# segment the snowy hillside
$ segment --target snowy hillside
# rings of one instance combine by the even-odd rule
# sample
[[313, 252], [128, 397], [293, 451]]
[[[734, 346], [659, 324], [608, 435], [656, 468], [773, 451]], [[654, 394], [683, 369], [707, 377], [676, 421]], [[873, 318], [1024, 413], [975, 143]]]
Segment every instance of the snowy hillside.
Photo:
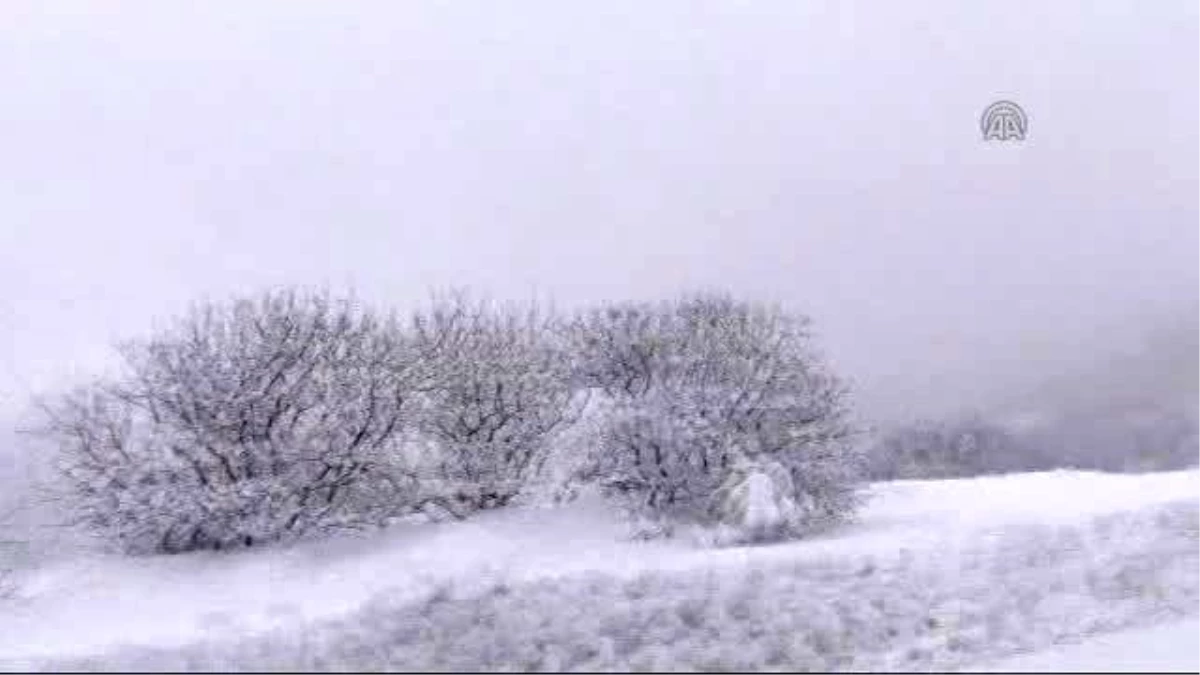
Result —
[[1077, 644], [1070, 644], [993, 663], [982, 669], [986, 672], [1200, 672], [1200, 620], [1193, 618], [1163, 625], [1091, 637]]
[[857, 525], [820, 540], [762, 547], [709, 549], [690, 541], [630, 542], [622, 525], [588, 500], [558, 509], [511, 509], [452, 524], [403, 526], [380, 534], [234, 554], [196, 554], [148, 558], [100, 557], [55, 560], [20, 575], [20, 593], [0, 611], [0, 668], [19, 668], [376, 668], [540, 668], [544, 669], [681, 668], [916, 668], [969, 666], [1092, 633], [1169, 621], [1198, 614], [1197, 521], [1200, 508], [1200, 471], [1131, 476], [1060, 472], [961, 480], [877, 484]]

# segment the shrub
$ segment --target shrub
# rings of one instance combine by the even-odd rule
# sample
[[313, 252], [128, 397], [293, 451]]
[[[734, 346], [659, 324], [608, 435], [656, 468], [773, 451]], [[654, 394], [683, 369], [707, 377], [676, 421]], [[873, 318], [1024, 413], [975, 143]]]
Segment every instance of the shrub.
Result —
[[940, 422], [926, 420], [886, 430], [868, 450], [869, 477], [875, 480], [956, 478], [1010, 472], [1045, 470], [1053, 467], [1054, 463], [1041, 445], [1022, 435], [991, 422], [978, 415]]
[[1196, 466], [1199, 456], [1196, 416], [1163, 409], [1124, 414], [1048, 416], [1034, 423], [1011, 429], [978, 415], [941, 421], [922, 421], [885, 430], [869, 449], [869, 476], [872, 480], [957, 478], [1002, 473], [1067, 469], [1130, 472], [1174, 470]]
[[831, 373], [809, 345], [808, 320], [773, 307], [738, 301], [723, 295], [697, 293], [667, 304], [629, 303], [597, 309], [575, 318], [568, 330], [576, 351], [576, 380], [607, 398], [611, 412], [598, 441], [595, 471], [607, 493], [631, 500], [637, 508], [669, 517], [703, 521], [713, 519], [712, 500], [735, 467], [747, 462], [764, 467], [774, 463], [789, 473], [793, 501], [806, 503], [802, 527], [812, 527], [845, 517], [853, 511], [858, 467], [850, 450], [845, 385]]
[[584, 401], [572, 385], [568, 354], [548, 326], [550, 318], [541, 316], [535, 307], [520, 309], [473, 302], [461, 293], [436, 302], [433, 308], [417, 317], [416, 324], [433, 328], [422, 332], [422, 340], [435, 339], [440, 341], [430, 386], [422, 397], [420, 433], [434, 445], [425, 480], [462, 512], [506, 506], [517, 496], [544, 464], [555, 436], [575, 420]]
[[1176, 470], [1195, 467], [1200, 460], [1200, 433], [1195, 409], [1179, 409], [1164, 405], [1159, 407], [1128, 411], [1109, 411], [1104, 415], [1066, 415], [1048, 421], [1025, 432], [1043, 446], [1055, 448], [1055, 465], [1067, 468], [1121, 472], [1138, 472]]
[[42, 407], [48, 417], [43, 431], [57, 443], [66, 501], [75, 520], [135, 552], [168, 552], [246, 546], [336, 526], [378, 521], [405, 503], [405, 482], [392, 470], [411, 397], [423, 380], [423, 356], [390, 321], [382, 321], [348, 301], [334, 302], [326, 296], [285, 291], [223, 305], [203, 305], [154, 338], [123, 344], [124, 374], [96, 383]]

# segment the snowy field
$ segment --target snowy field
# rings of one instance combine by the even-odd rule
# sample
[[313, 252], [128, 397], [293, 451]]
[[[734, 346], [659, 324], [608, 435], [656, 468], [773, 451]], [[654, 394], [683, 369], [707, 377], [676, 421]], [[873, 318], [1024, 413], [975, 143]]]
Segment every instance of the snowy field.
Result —
[[[91, 556], [48, 561], [19, 575], [20, 591], [0, 611], [0, 667], [7, 669], [498, 669], [931, 669], [1042, 662], [1002, 659], [1091, 636], [1158, 625], [1192, 627], [1200, 607], [1199, 471], [1139, 475], [1056, 472], [973, 479], [877, 484], [858, 524], [819, 540], [750, 548], [707, 549], [688, 541], [628, 542], [625, 528], [590, 500], [555, 509], [513, 509], [453, 524], [405, 526], [380, 534], [232, 554], [197, 554], [151, 558]], [[1152, 648], [1144, 667], [1128, 649], [1121, 653], [1123, 665], [1153, 668], [1162, 650]]]
[[1200, 672], [1200, 621], [1194, 618], [1154, 627], [1125, 631], [1088, 638], [1077, 644], [1065, 645], [993, 663], [980, 670], [988, 672]]

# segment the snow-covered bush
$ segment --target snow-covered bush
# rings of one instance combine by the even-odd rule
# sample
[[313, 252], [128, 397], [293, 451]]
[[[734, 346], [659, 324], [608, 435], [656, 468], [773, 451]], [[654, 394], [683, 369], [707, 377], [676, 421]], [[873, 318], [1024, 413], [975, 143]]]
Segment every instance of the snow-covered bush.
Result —
[[1195, 413], [1183, 413], [1166, 408], [1124, 414], [1045, 416], [1035, 422], [1008, 427], [977, 414], [943, 421], [921, 421], [884, 430], [868, 449], [868, 474], [873, 480], [958, 478], [1000, 473], [1070, 469], [1128, 472], [1175, 470], [1196, 466], [1200, 459], [1200, 438]]
[[885, 430], [867, 450], [868, 475], [875, 480], [956, 478], [1010, 472], [1048, 470], [1058, 466], [1043, 446], [1025, 435], [988, 421], [978, 414], [939, 422], [925, 420]]
[[382, 320], [350, 303], [286, 290], [223, 305], [204, 305], [153, 338], [122, 345], [125, 372], [42, 406], [48, 418], [43, 432], [58, 445], [64, 499], [74, 519], [133, 552], [166, 552], [246, 546], [334, 526], [359, 524], [383, 519], [405, 504], [408, 479], [396, 471], [398, 446], [412, 397], [427, 377], [424, 354], [389, 320]]
[[596, 442], [596, 474], [606, 491], [645, 511], [685, 521], [712, 521], [711, 501], [736, 469], [749, 463], [787, 473], [789, 480], [778, 484], [788, 502], [798, 505], [789, 517], [795, 528], [820, 526], [847, 516], [854, 510], [858, 465], [847, 441], [850, 434], [845, 386], [831, 373], [810, 345], [807, 319], [774, 307], [739, 301], [723, 295], [701, 293], [663, 304], [629, 303], [600, 308], [577, 317], [568, 329], [576, 349], [576, 379], [610, 401], [610, 412]]
[[1133, 411], [1110, 411], [1104, 415], [1066, 415], [1050, 420], [1028, 431], [1028, 435], [1047, 447], [1055, 447], [1057, 464], [1064, 467], [1120, 472], [1136, 472], [1174, 470], [1197, 466], [1200, 461], [1200, 425], [1194, 405], [1183, 407], [1164, 406]]
[[535, 306], [522, 309], [472, 301], [460, 292], [436, 303], [429, 311], [417, 315], [418, 339], [432, 353], [436, 345], [437, 357], [431, 361], [432, 381], [421, 398], [420, 433], [434, 445], [432, 461], [427, 465], [422, 484], [439, 487], [442, 495], [468, 511], [505, 506], [520, 493], [546, 460], [554, 437], [576, 418], [585, 399], [572, 383], [569, 355], [547, 324], [553, 319], [541, 315]]

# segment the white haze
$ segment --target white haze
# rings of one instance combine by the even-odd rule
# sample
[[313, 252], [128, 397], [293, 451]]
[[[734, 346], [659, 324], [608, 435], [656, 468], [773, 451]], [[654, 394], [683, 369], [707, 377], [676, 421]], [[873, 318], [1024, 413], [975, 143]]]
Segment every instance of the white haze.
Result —
[[[194, 301], [284, 284], [322, 284], [401, 309], [423, 299], [430, 288], [464, 284], [499, 298], [551, 298], [561, 307], [608, 298], [656, 298], [690, 287], [715, 287], [790, 304], [814, 316], [824, 349], [856, 384], [864, 415], [877, 419], [1012, 403], [1043, 392], [1071, 399], [1074, 373], [1092, 373], [1087, 395], [1121, 390], [1128, 378], [1096, 376], [1115, 355], [1131, 354], [1165, 373], [1141, 389], [1196, 389], [1198, 10], [1192, 2], [696, 2], [377, 2], [11, 2], [0, 16], [0, 411], [15, 416], [35, 391], [50, 391], [103, 365], [112, 340], [139, 334]], [[1000, 97], [1020, 102], [1031, 118], [1025, 143], [983, 143], [977, 126], [981, 110]], [[1167, 335], [1177, 360], [1138, 350]]]

